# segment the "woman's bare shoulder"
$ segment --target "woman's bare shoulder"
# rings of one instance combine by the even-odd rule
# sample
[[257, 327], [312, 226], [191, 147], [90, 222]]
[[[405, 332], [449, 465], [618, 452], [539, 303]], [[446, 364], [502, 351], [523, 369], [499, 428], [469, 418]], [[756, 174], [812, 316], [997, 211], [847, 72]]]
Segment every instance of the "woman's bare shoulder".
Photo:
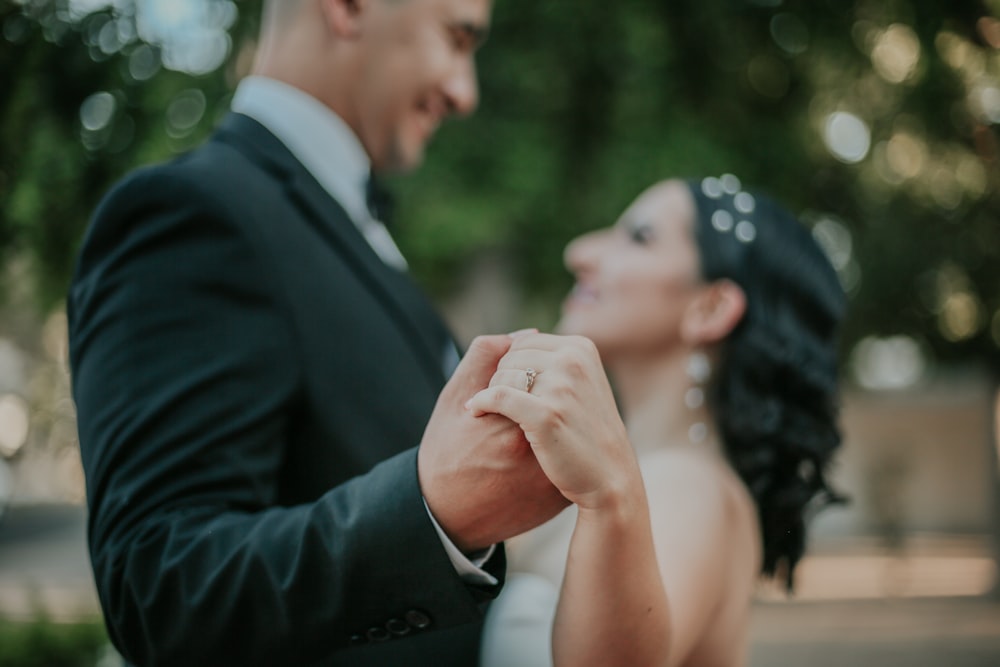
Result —
[[663, 447], [657, 450], [644, 454], [639, 461], [645, 483], [655, 492], [666, 492], [672, 495], [685, 492], [692, 492], [705, 496], [717, 494], [721, 497], [732, 481], [732, 471], [726, 463], [717, 456], [709, 452], [691, 447]]
[[729, 465], [719, 456], [703, 450], [679, 448], [664, 448], [640, 459], [650, 510], [651, 527], [662, 581], [670, 604], [676, 647], [672, 654], [671, 665], [704, 664], [734, 664], [735, 655], [743, 651], [749, 605], [759, 564], [756, 511], [748, 493]]
[[665, 447], [641, 457], [640, 463], [650, 507], [654, 532], [672, 533], [679, 537], [684, 532], [690, 539], [695, 529], [699, 536], [695, 540], [713, 543], [717, 547], [742, 547], [751, 552], [758, 550], [757, 510], [750, 494], [734, 470], [720, 457], [709, 452], [689, 447]]

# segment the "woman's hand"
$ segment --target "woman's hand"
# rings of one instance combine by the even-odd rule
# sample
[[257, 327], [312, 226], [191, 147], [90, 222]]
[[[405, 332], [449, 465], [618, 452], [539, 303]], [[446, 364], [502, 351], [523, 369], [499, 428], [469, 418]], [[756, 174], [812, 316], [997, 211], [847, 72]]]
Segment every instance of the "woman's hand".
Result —
[[591, 341], [583, 337], [540, 334], [525, 334], [517, 337], [508, 352], [501, 360], [488, 388], [475, 395], [465, 406], [477, 416], [494, 413], [505, 416], [521, 427], [543, 471], [566, 498], [586, 510], [622, 509], [623, 502], [642, 492], [641, 475], [596, 348]]

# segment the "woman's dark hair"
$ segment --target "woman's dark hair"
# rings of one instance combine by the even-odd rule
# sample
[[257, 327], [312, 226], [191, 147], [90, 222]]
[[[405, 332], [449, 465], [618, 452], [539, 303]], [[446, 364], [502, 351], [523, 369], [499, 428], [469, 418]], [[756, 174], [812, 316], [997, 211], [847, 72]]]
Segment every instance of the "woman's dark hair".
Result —
[[729, 460], [756, 500], [762, 533], [764, 554], [763, 571], [770, 576], [783, 575], [790, 590], [793, 570], [805, 550], [806, 515], [824, 505], [843, 500], [827, 484], [825, 473], [834, 452], [840, 443], [838, 391], [837, 334], [847, 301], [834, 268], [809, 231], [788, 212], [768, 198], [742, 191], [735, 176], [688, 183], [696, 204], [695, 238], [700, 255], [702, 277], [707, 281], [727, 279], [739, 285], [746, 295], [746, 313], [724, 342], [709, 392], [709, 405]]

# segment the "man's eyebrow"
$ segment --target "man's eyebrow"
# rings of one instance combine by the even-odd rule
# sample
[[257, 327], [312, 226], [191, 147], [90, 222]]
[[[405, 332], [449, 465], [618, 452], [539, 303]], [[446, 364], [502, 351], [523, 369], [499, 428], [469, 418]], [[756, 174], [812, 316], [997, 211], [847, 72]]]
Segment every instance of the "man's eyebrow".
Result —
[[464, 21], [458, 21], [453, 26], [454, 29], [463, 33], [472, 41], [473, 45], [477, 48], [481, 47], [487, 40], [489, 36], [489, 28], [486, 26]]

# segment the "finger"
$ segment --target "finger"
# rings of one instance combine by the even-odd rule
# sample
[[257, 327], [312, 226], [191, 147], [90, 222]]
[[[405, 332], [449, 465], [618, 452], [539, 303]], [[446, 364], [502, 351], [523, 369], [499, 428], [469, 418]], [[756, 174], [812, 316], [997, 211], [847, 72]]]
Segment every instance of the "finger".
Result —
[[[524, 383], [526, 369], [530, 368], [534, 369], [539, 373], [547, 369], [555, 368], [559, 363], [552, 353], [535, 350], [523, 350], [516, 352], [508, 352], [498, 363], [497, 372], [509, 373], [513, 375], [520, 373], [522, 382], [520, 384]], [[510, 386], [517, 386], [518, 382], [513, 381]]]
[[479, 336], [473, 340], [444, 390], [463, 399], [488, 386], [501, 358], [508, 352], [513, 339], [507, 335], [495, 335], [491, 336]]
[[536, 334], [540, 331], [536, 328], [525, 328], [512, 332], [508, 335], [512, 338], [516, 338], [527, 335]]
[[589, 339], [582, 336], [572, 336], [542, 333], [520, 334], [515, 338], [511, 347], [511, 351], [527, 350], [531, 349], [548, 352], [553, 352], [565, 349], [569, 347], [576, 347], [589, 353], [596, 350], [595, 346]]
[[474, 416], [479, 417], [488, 414], [496, 414], [504, 416], [524, 428], [530, 428], [539, 423], [545, 413], [545, 407], [541, 400], [526, 392], [504, 385], [500, 385], [482, 390], [466, 403], [466, 408], [471, 411]]
[[509, 351], [500, 361], [499, 368], [508, 369], [532, 367], [539, 370], [556, 369], [572, 370], [575, 374], [579, 372], [592, 373], [603, 366], [595, 345], [588, 339], [577, 336], [559, 336], [547, 334], [520, 336], [513, 341]]
[[[499, 368], [492, 378], [489, 387], [506, 386], [523, 391], [530, 392], [536, 390], [542, 373], [531, 367], [523, 368]], [[529, 375], [533, 377], [529, 381]]]

